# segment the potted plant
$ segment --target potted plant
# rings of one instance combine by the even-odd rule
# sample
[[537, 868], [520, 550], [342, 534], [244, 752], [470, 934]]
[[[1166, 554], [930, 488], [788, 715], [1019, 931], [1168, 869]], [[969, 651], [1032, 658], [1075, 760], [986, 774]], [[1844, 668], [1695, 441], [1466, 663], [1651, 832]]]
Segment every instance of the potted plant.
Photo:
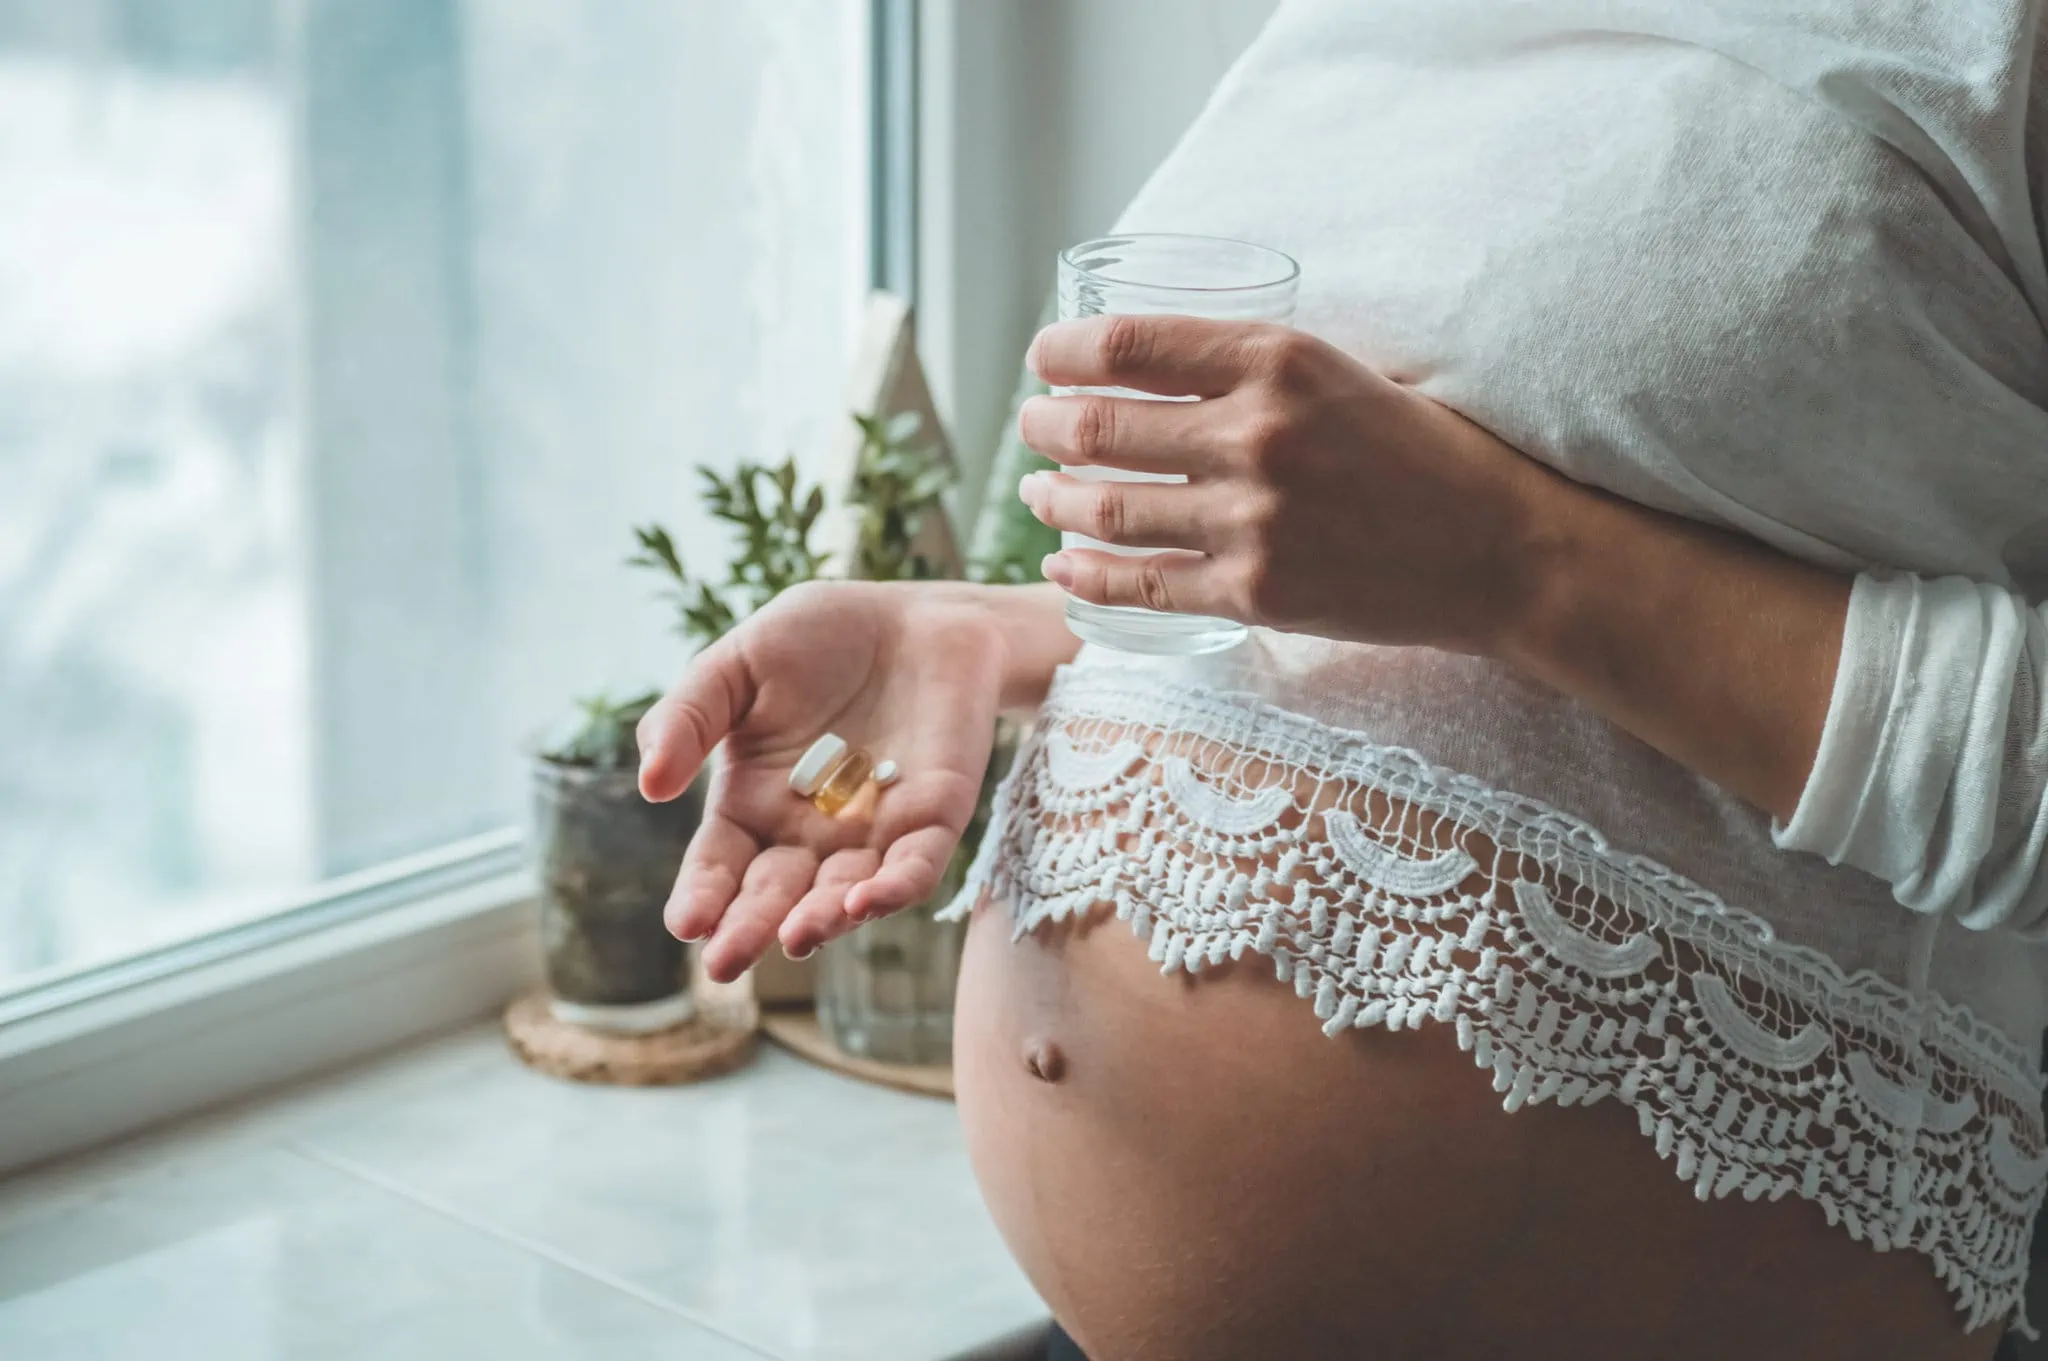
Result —
[[635, 725], [658, 697], [650, 692], [617, 702], [601, 695], [581, 701], [580, 713], [541, 743], [534, 760], [534, 844], [548, 1004], [557, 1020], [607, 1032], [645, 1033], [680, 1025], [692, 1016], [686, 950], [662, 928], [661, 912], [702, 808], [696, 792], [667, 804], [650, 804], [638, 795]]

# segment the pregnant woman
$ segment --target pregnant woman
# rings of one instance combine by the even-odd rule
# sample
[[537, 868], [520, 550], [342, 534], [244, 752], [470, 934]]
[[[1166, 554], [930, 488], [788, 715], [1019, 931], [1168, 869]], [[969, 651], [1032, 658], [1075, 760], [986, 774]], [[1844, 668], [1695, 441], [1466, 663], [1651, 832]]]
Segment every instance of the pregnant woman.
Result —
[[[2048, 171], [2035, 3], [1693, 0], [1289, 0], [1125, 215], [1124, 227], [1256, 240], [1301, 262], [1298, 330], [1167, 317], [1063, 322], [1038, 335], [1029, 361], [1048, 382], [1200, 399], [1035, 398], [1021, 414], [1024, 437], [1057, 462], [1187, 474], [1185, 485], [1034, 475], [1021, 494], [1046, 523], [1167, 557], [1061, 552], [1039, 588], [831, 585], [792, 592], [704, 654], [643, 727], [643, 790], [672, 798], [722, 745], [710, 815], [680, 878], [668, 920], [726, 978], [778, 943], [793, 954], [929, 895], [970, 814], [998, 709], [1038, 710], [971, 883], [956, 1046], [961, 1117], [995, 1222], [1057, 1317], [1094, 1361], [1323, 1357], [1828, 1358], [1983, 1361], [2022, 1312], [2030, 1226], [2044, 1189], [2039, 1040], [2048, 1021], [2048, 718], [2048, 273], [2040, 218]], [[1178, 661], [1079, 649], [1063, 624], [1063, 597], [1231, 617], [1254, 627], [1233, 651]], [[828, 730], [898, 762], [900, 777], [835, 817], [790, 791], [792, 766]]]

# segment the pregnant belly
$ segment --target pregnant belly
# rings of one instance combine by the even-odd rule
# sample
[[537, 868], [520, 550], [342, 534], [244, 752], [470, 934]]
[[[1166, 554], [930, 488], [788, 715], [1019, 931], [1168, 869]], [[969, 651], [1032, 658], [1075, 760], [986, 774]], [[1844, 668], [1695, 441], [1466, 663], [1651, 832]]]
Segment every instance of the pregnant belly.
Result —
[[1995, 1327], [1968, 1335], [1925, 1259], [1857, 1244], [1806, 1201], [1695, 1200], [1618, 1104], [1528, 1106], [1511, 1115], [1446, 1028], [1349, 1030], [1327, 1039], [1302, 1001], [1256, 956], [1193, 976], [1163, 977], [1126, 926], [1112, 919], [1047, 926], [1013, 944], [1005, 916], [984, 906], [974, 917], [962, 969], [955, 1050], [960, 1110], [983, 1194], [1012, 1251], [1054, 1312], [1094, 1361], [1333, 1358], [1830, 1358], [1982, 1361], [1993, 1353]]

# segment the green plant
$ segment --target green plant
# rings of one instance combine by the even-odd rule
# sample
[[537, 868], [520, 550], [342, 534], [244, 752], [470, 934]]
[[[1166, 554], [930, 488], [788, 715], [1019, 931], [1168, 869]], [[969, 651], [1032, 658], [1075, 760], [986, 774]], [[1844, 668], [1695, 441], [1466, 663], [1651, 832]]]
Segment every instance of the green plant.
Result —
[[810, 535], [826, 505], [822, 487], [800, 490], [794, 459], [787, 459], [777, 468], [741, 463], [728, 479], [709, 467], [698, 467], [704, 503], [714, 516], [737, 529], [740, 545], [721, 583], [693, 577], [684, 566], [670, 534], [659, 523], [633, 529], [641, 550], [628, 559], [629, 564], [657, 571], [671, 580], [668, 594], [678, 608], [677, 630], [700, 647], [714, 641], [786, 588], [816, 577], [826, 558], [811, 546]]
[[603, 693], [577, 700], [577, 714], [542, 743], [541, 755], [552, 761], [609, 770], [634, 765], [638, 755], [634, 732], [641, 718], [659, 699], [658, 692], [648, 692], [615, 702]]
[[[1038, 521], [1016, 494], [1017, 483], [1026, 473], [1057, 468], [1056, 464], [1033, 451], [1023, 441], [1018, 429], [1018, 413], [1025, 401], [1050, 389], [1024, 364], [1009, 410], [1009, 417], [990, 457], [990, 470], [968, 542], [969, 576], [978, 581], [1017, 584], [1042, 581], [1041, 560], [1061, 547], [1061, 534]], [[1041, 328], [1057, 317], [1057, 299], [1049, 296], [1037, 322]]]
[[[668, 580], [667, 594], [678, 610], [678, 632], [701, 646], [714, 641], [787, 588], [819, 576], [829, 557], [812, 546], [810, 536], [826, 506], [822, 487], [801, 488], [793, 459], [775, 468], [742, 463], [729, 479], [700, 466], [705, 504], [715, 517], [735, 527], [740, 542], [721, 582], [692, 576], [667, 530], [655, 523], [633, 530], [641, 549], [628, 562], [657, 572]], [[953, 472], [934, 444], [917, 440], [921, 422], [914, 412], [883, 419], [854, 414], [863, 436], [851, 499], [859, 517], [850, 576], [881, 581], [924, 578], [938, 575], [932, 563], [915, 549], [917, 537], [953, 480]]]
[[929, 515], [940, 507], [945, 492], [955, 482], [955, 471], [933, 443], [918, 441], [921, 419], [916, 412], [902, 412], [885, 420], [856, 414], [854, 419], [863, 433], [853, 499], [860, 515], [853, 576], [866, 581], [926, 580], [939, 575], [929, 559], [915, 549]]
[[[699, 647], [710, 644], [787, 588], [818, 577], [828, 557], [812, 545], [811, 536], [827, 505], [823, 487], [802, 485], [793, 458], [775, 467], [741, 462], [728, 477], [700, 465], [701, 499], [713, 516], [735, 530], [736, 549], [721, 579], [695, 576], [687, 569], [670, 532], [657, 523], [632, 529], [639, 549], [626, 561], [665, 578], [665, 594], [677, 610], [676, 631]], [[938, 575], [935, 565], [916, 549], [916, 539], [953, 480], [953, 472], [934, 443], [917, 439], [921, 423], [913, 412], [885, 419], [853, 415], [863, 434], [852, 497], [859, 514], [851, 575], [868, 580], [922, 579]], [[631, 765], [638, 759], [633, 728], [658, 696], [652, 693], [617, 702], [601, 695], [579, 701], [579, 710], [541, 750], [549, 759], [609, 769]]]

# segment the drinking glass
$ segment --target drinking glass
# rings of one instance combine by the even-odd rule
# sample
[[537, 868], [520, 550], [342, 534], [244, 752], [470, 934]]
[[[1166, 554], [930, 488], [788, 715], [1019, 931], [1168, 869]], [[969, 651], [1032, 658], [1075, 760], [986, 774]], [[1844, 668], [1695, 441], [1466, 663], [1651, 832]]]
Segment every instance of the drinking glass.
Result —
[[[1181, 315], [1229, 321], [1292, 322], [1300, 267], [1279, 250], [1227, 238], [1157, 233], [1119, 235], [1085, 242], [1062, 251], [1058, 264], [1059, 315], [1061, 320], [1100, 315]], [[1196, 655], [1233, 647], [1247, 636], [1243, 625], [1226, 619], [1125, 607], [1102, 606], [1069, 597], [1065, 609], [1070, 629], [1084, 641], [1128, 652], [1161, 655]], [[1184, 482], [1186, 477], [1089, 466], [1067, 470], [1083, 480]], [[1064, 532], [1062, 548], [1080, 547], [1126, 556], [1150, 556], [1158, 550], [1106, 544], [1075, 532]], [[1188, 400], [1116, 388], [1055, 388], [1054, 393], [1088, 393], [1158, 400]]]

